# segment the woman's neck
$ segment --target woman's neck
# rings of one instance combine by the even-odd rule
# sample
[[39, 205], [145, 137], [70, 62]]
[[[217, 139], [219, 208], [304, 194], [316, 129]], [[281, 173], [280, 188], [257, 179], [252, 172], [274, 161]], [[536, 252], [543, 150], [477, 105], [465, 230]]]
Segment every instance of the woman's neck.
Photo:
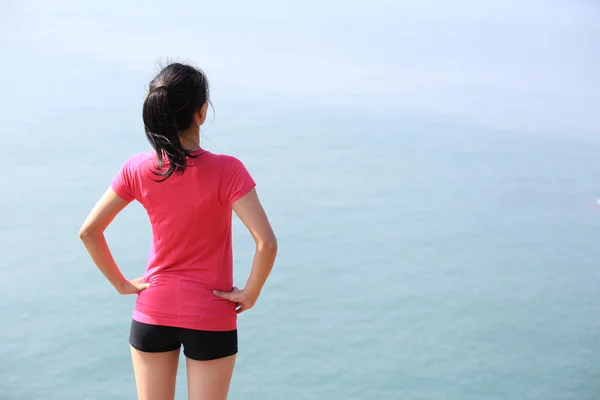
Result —
[[189, 130], [181, 132], [180, 137], [180, 142], [183, 148], [188, 151], [192, 151], [200, 149], [200, 141], [199, 128], [194, 131]]

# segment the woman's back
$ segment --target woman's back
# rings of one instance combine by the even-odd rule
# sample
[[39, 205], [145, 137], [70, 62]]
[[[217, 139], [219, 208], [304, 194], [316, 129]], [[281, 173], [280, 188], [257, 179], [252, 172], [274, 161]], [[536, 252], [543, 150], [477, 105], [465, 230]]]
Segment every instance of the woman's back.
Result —
[[242, 163], [234, 157], [215, 154], [201, 149], [191, 153], [184, 174], [175, 174], [163, 181], [156, 174], [156, 153], [143, 153], [131, 157], [120, 170], [111, 185], [117, 194], [127, 201], [136, 200], [142, 204], [148, 213], [152, 228], [152, 243], [144, 279], [152, 287], [139, 294], [133, 317], [140, 322], [207, 330], [226, 330], [235, 329], [235, 305], [214, 296], [213, 290], [229, 291], [233, 287], [231, 236], [232, 203], [249, 192], [256, 184]]
[[[202, 71], [189, 65], [174, 63], [164, 67], [150, 83], [142, 108], [145, 135], [155, 152], [133, 155], [122, 167], [107, 190], [90, 212], [79, 232], [80, 237], [97, 267], [120, 294], [137, 294], [129, 338], [139, 400], [173, 400], [181, 346], [186, 357], [189, 399], [226, 399], [238, 349], [237, 314], [253, 308], [270, 273], [277, 253], [277, 241], [254, 187], [255, 183], [241, 162], [234, 157], [214, 154], [202, 149], [200, 145], [200, 127], [204, 124], [210, 102], [208, 79]], [[147, 211], [152, 227], [152, 243], [144, 277], [129, 280], [124, 277], [110, 251], [103, 233], [116, 216], [134, 200], [140, 202]], [[248, 229], [256, 245], [251, 271], [244, 288], [233, 287], [231, 227], [232, 211], [236, 214]]]

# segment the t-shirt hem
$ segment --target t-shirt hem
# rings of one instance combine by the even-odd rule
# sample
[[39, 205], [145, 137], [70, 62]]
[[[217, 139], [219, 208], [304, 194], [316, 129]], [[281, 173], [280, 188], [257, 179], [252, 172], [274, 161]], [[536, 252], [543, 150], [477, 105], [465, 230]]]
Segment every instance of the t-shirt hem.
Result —
[[245, 187], [241, 190], [234, 196], [232, 198], [230, 202], [230, 204], [232, 204], [250, 192], [256, 185], [257, 184], [253, 183]]
[[229, 331], [237, 329], [237, 318], [225, 318], [219, 321], [211, 320], [213, 321], [199, 321], [193, 322], [167, 318], [159, 318], [151, 317], [135, 311], [133, 313], [133, 320], [138, 322], [152, 325], [176, 327], [181, 328], [197, 330], [214, 331]]
[[124, 190], [116, 185], [115, 184], [111, 184], [111, 187], [116, 194], [124, 200], [129, 202], [133, 201], [134, 198], [126, 194]]

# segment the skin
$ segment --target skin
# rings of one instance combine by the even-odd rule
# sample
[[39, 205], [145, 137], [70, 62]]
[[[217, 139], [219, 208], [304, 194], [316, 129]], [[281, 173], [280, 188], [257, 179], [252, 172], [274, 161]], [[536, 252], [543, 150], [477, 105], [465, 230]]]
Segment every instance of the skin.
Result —
[[[277, 241], [255, 188], [231, 205], [233, 210], [248, 229], [257, 245], [250, 275], [243, 289], [234, 288], [232, 292], [214, 291], [216, 296], [235, 302], [238, 314], [251, 309], [255, 304], [270, 273], [274, 263], [277, 251]], [[142, 278], [126, 279], [115, 262], [105, 238], [104, 231], [118, 214], [129, 204], [109, 188], [93, 208], [80, 230], [79, 235], [94, 262], [98, 268], [119, 294], [136, 294], [149, 287], [150, 283], [142, 283]], [[161, 353], [147, 353], [131, 348], [132, 357], [139, 400], [165, 400], [174, 398], [175, 382], [179, 357], [179, 350]], [[226, 399], [235, 363], [235, 355], [216, 360], [204, 361], [186, 360], [188, 383], [188, 398], [192, 400], [215, 400]], [[194, 121], [189, 129], [181, 132], [180, 140], [183, 147], [191, 151], [200, 148], [200, 126], [205, 122], [208, 104], [204, 104], [194, 116]]]

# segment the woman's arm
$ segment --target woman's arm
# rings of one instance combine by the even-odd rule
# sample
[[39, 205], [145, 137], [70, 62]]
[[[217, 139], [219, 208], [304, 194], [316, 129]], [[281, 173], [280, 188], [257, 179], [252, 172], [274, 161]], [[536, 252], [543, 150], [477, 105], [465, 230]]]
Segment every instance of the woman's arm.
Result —
[[121, 211], [130, 203], [117, 195], [112, 188], [109, 188], [96, 204], [86, 219], [79, 232], [80, 237], [95, 264], [118, 292], [121, 294], [132, 294], [137, 293], [149, 287], [149, 284], [145, 284], [141, 283], [141, 278], [130, 280], [125, 279], [115, 262], [104, 236], [104, 232], [108, 226], [120, 211]]
[[227, 293], [228, 292], [215, 291], [216, 295], [235, 302], [238, 304], [238, 313], [245, 311], [253, 307], [272, 269], [275, 259], [277, 251], [277, 241], [265, 212], [259, 200], [256, 190], [253, 189], [238, 200], [233, 203], [232, 207], [240, 219], [248, 229], [256, 244], [256, 249], [251, 272], [244, 290], [238, 290], [234, 287], [234, 291]]

